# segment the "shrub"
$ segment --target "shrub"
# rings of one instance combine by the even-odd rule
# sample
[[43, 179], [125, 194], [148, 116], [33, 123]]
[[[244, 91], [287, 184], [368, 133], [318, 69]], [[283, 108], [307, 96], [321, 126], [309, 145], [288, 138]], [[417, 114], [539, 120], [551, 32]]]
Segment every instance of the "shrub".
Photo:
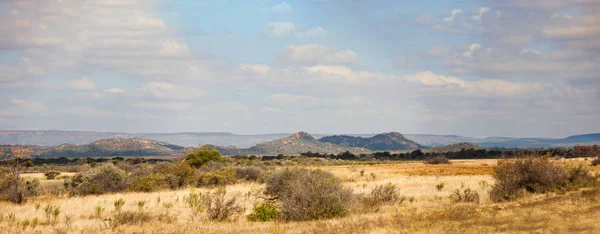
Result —
[[392, 184], [393, 183], [389, 183], [385, 185], [379, 185], [372, 189], [371, 193], [371, 197], [375, 199], [384, 203], [393, 203], [399, 200], [400, 198], [396, 185]]
[[28, 195], [32, 195], [27, 190], [25, 183], [21, 178], [17, 178], [12, 174], [3, 174], [5, 175], [0, 174], [0, 200], [4, 200], [9, 201], [16, 203], [22, 203], [26, 201]]
[[266, 202], [255, 205], [252, 213], [248, 215], [248, 220], [253, 221], [260, 221], [264, 222], [277, 219], [279, 217], [280, 213], [277, 209], [273, 203], [267, 202]]
[[346, 215], [348, 211], [348, 206], [352, 196], [351, 190], [343, 187], [338, 179], [331, 173], [320, 170], [292, 169], [285, 169], [268, 176], [265, 194], [278, 202], [281, 208], [282, 218], [289, 220], [307, 220], [324, 219]]
[[110, 225], [114, 228], [125, 224], [143, 224], [150, 221], [152, 217], [149, 213], [145, 212], [140, 212], [124, 211], [122, 212], [116, 213], [110, 221]]
[[57, 176], [61, 174], [60, 172], [56, 171], [51, 171], [44, 173], [44, 177], [45, 176], [47, 180], [54, 180]]
[[567, 177], [568, 183], [567, 185], [568, 189], [575, 189], [583, 187], [588, 187], [593, 186], [598, 184], [598, 182], [596, 178], [591, 174], [587, 168], [580, 164], [581, 165], [574, 166], [567, 168]]
[[194, 180], [194, 171], [192, 167], [188, 164], [183, 162], [178, 162], [174, 163], [161, 163], [156, 165], [153, 169], [153, 173], [165, 176], [164, 177], [165, 181], [169, 188], [173, 189], [177, 189], [185, 186], [191, 184]]
[[126, 201], [122, 198], [120, 198], [118, 199], [113, 202], [114, 207], [116, 212], [119, 213], [121, 212], [121, 208], [124, 206], [125, 202]]
[[450, 162], [448, 158], [444, 156], [437, 156], [435, 157], [431, 157], [426, 159], [425, 162], [427, 164], [437, 165], [438, 164], [450, 164]]
[[442, 191], [445, 185], [444, 183], [440, 183], [436, 185], [437, 192], [438, 191]]
[[38, 196], [40, 192], [39, 191], [40, 183], [38, 179], [35, 179], [31, 181], [27, 181], [25, 184], [25, 191], [27, 196]]
[[253, 166], [247, 166], [245, 167], [235, 167], [235, 177], [236, 179], [252, 181], [258, 181], [260, 177], [264, 174], [265, 170], [259, 167]]
[[[192, 212], [192, 217], [191, 215], [192, 220], [205, 210], [205, 202], [206, 198], [208, 195], [200, 193], [194, 192], [192, 191], [189, 195], [188, 197], [184, 198], [186, 205], [190, 208]], [[171, 202], [170, 205], [165, 205], [165, 207], [169, 206], [173, 207]]]
[[591, 165], [593, 166], [597, 166], [600, 165], [600, 157], [598, 157], [591, 161]]
[[86, 172], [76, 174], [71, 180], [70, 186], [72, 194], [79, 194], [83, 195], [94, 194], [100, 194], [108, 192], [116, 192], [124, 190], [126, 187], [126, 172], [111, 164], [104, 164], [104, 165], [91, 169]]
[[160, 190], [165, 188], [167, 185], [165, 181], [165, 176], [163, 175], [157, 174], [151, 173], [153, 174], [142, 176], [134, 177], [129, 187], [130, 190], [138, 192], [151, 192]]
[[598, 182], [583, 166], [568, 168], [552, 164], [547, 158], [527, 158], [525, 159], [506, 159], [500, 160], [494, 170], [493, 176], [496, 182], [490, 193], [491, 199], [495, 202], [509, 200], [513, 200], [521, 196], [525, 193], [544, 193], [558, 190], [571, 189], [587, 186]]
[[469, 188], [468, 188], [461, 191], [460, 189], [456, 189], [450, 197], [454, 202], [476, 203], [479, 203], [480, 199], [478, 192]]
[[389, 183], [385, 185], [379, 185], [373, 188], [368, 196], [363, 197], [361, 201], [362, 201], [362, 208], [368, 211], [378, 211], [381, 206], [387, 204], [393, 204], [399, 201], [403, 201], [405, 199], [400, 196], [397, 187], [393, 183]]
[[189, 163], [192, 167], [198, 168], [205, 164], [206, 163], [212, 161], [224, 161], [223, 157], [222, 157], [220, 152], [212, 147], [208, 146], [204, 146], [199, 149], [187, 155], [185, 161]]
[[243, 207], [239, 204], [238, 200], [238, 196], [234, 196], [229, 198], [226, 197], [226, 191], [224, 187], [221, 187], [211, 194], [205, 197], [205, 205], [208, 217], [209, 220], [218, 221], [226, 221], [231, 220], [239, 215], [244, 211]]
[[219, 186], [223, 185], [234, 184], [235, 183], [236, 173], [235, 169], [232, 167], [226, 167], [214, 171], [212, 172], [205, 173], [200, 176], [198, 180], [198, 186]]
[[60, 214], [60, 206], [56, 206], [49, 204], [44, 209], [44, 215], [48, 223], [52, 225], [56, 224], [58, 220], [58, 218]]

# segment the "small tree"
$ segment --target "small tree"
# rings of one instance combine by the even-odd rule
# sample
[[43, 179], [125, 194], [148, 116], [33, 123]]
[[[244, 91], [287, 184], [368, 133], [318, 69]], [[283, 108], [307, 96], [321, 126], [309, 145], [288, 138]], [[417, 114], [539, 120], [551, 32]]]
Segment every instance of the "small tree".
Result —
[[203, 145], [205, 146], [202, 146], [198, 149], [187, 155], [185, 161], [189, 163], [192, 167], [198, 168], [210, 161], [224, 161], [223, 156], [222, 158], [221, 153], [212, 146], [208, 145]]
[[20, 180], [20, 169], [22, 165], [26, 160], [30, 158], [32, 152], [29, 148], [17, 146], [0, 146], [0, 160], [5, 160], [9, 161], [9, 165], [11, 169], [10, 175], [9, 175], [5, 184], [9, 188], [4, 188], [0, 189], [0, 190], [7, 189], [9, 190], [9, 200], [16, 203], [20, 203], [24, 202], [25, 198], [23, 191], [22, 183]]

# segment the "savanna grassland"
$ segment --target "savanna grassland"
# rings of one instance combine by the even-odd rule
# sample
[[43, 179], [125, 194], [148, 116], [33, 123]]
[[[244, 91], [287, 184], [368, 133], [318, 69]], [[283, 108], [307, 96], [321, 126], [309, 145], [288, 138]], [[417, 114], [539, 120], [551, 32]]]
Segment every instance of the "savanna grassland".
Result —
[[[217, 196], [217, 190], [223, 192], [223, 186], [186, 186], [175, 190], [165, 189], [149, 192], [120, 192], [95, 195], [76, 195], [42, 193], [38, 196], [32, 197], [24, 204], [5, 202], [0, 203], [0, 232], [5, 233], [324, 233], [555, 233], [577, 232], [582, 233], [600, 233], [600, 189], [596, 186], [547, 191], [543, 193], [527, 193], [518, 198], [504, 201], [492, 201], [490, 194], [496, 182], [494, 175], [498, 160], [451, 160], [451, 164], [431, 165], [418, 161], [379, 163], [355, 163], [343, 165], [306, 165], [292, 166], [329, 172], [339, 179], [343, 189], [349, 189], [354, 196], [375, 197], [373, 191], [378, 188], [394, 188], [386, 195], [395, 194], [395, 198], [367, 204], [368, 199], [352, 199], [343, 215], [315, 220], [303, 220], [275, 219], [265, 222], [251, 221], [246, 217], [253, 212], [255, 205], [265, 201], [265, 184], [260, 181], [247, 181], [226, 185], [224, 198], [235, 198], [241, 210], [233, 210], [231, 217], [220, 220], [210, 218], [207, 209], [197, 209], [191, 200], [201, 194]], [[600, 172], [600, 166], [589, 166], [589, 161], [584, 159], [549, 159], [552, 165], [566, 166], [583, 165], [591, 173]], [[25, 180], [39, 179], [42, 185], [63, 185], [64, 179], [47, 180], [41, 173], [21, 174]], [[288, 166], [275, 166], [272, 170], [281, 171]], [[124, 214], [130, 215], [123, 219]]]

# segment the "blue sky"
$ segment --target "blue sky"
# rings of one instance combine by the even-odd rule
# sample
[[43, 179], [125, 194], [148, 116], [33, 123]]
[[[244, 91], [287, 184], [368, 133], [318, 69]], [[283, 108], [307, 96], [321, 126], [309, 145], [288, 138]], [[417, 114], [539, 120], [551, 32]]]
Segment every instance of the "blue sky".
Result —
[[0, 41], [0, 129], [43, 129], [136, 132], [222, 131], [246, 134], [307, 131], [314, 133], [372, 133], [388, 131], [407, 133], [451, 134], [471, 136], [525, 136], [556, 137], [600, 131], [600, 65], [600, 26], [600, 0], [564, 1], [560, 0], [508, 1], [412, 1], [274, 0], [252, 1], [230, 0], [116, 0], [104, 1], [46, 0], [10, 0], [0, 3], [0, 34], [5, 35]]

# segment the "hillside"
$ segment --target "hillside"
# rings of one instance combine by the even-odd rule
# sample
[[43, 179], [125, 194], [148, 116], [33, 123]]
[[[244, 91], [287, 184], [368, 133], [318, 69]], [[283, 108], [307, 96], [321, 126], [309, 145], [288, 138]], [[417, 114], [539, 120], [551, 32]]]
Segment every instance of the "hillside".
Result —
[[104, 139], [93, 142], [89, 144], [80, 145], [68, 144], [64, 144], [57, 146], [35, 147], [33, 149], [36, 156], [45, 158], [68, 157], [83, 157], [106, 156], [160, 156], [175, 155], [186, 148], [179, 146], [152, 140], [132, 138], [116, 138], [114, 139]]
[[245, 149], [238, 149], [234, 147], [217, 147], [224, 155], [243, 154], [286, 154], [290, 155], [310, 152], [332, 154], [336, 154], [348, 151], [356, 154], [369, 153], [372, 151], [364, 148], [350, 147], [346, 147], [319, 141], [309, 134], [305, 132], [299, 132], [287, 137], [258, 144], [252, 147]]
[[478, 150], [483, 148], [475, 144], [466, 142], [460, 142], [462, 143], [450, 144], [452, 145], [441, 146], [425, 149], [422, 151], [427, 152], [457, 152], [462, 150], [473, 149]]
[[375, 151], [383, 151], [406, 150], [413, 150], [422, 147], [417, 143], [407, 138], [400, 133], [396, 132], [391, 132], [389, 133], [384, 133], [373, 136], [368, 138], [343, 135], [339, 135], [323, 137], [319, 141], [338, 145], [346, 147], [360, 147], [369, 149]]
[[[206, 144], [229, 146], [234, 146], [240, 148], [247, 148], [263, 142], [271, 141], [287, 137], [290, 133], [244, 135], [222, 132], [192, 132], [170, 133], [117, 133], [73, 131], [30, 131], [9, 130], [0, 132], [0, 145], [24, 145], [57, 146], [63, 144], [73, 144], [84, 145], [101, 139], [118, 138], [137, 138], [155, 140], [183, 146], [190, 147]], [[403, 135], [420, 145], [430, 147], [441, 146], [463, 142], [473, 143], [483, 147], [528, 148], [568, 147], [576, 145], [591, 145], [600, 143], [600, 134], [590, 134], [570, 136], [565, 138], [524, 138], [490, 137], [481, 138], [450, 135], [407, 134]], [[376, 134], [343, 134], [347, 136], [371, 138]], [[331, 136], [331, 134], [313, 134], [315, 138]]]

